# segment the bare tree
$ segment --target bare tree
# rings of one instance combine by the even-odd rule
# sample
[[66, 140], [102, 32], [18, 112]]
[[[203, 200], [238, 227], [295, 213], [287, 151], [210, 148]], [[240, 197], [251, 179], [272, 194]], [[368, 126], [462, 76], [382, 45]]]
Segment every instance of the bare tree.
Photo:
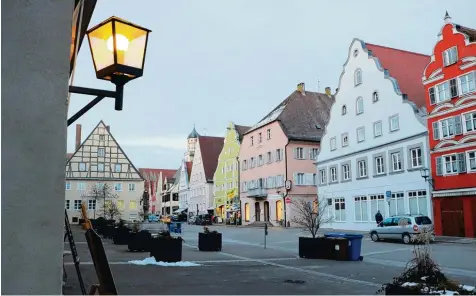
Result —
[[103, 207], [105, 211], [105, 217], [106, 219], [115, 220], [120, 219], [122, 216], [122, 212], [120, 208], [118, 207], [116, 202], [112, 201], [107, 201]]
[[102, 211], [105, 218], [106, 214], [106, 201], [111, 201], [117, 198], [118, 196], [117, 194], [113, 192], [113, 186], [107, 183], [97, 183], [89, 188], [89, 189], [86, 193], [82, 195], [82, 198], [91, 199], [95, 200], [96, 205], [94, 209], [94, 218], [96, 218], [96, 208], [99, 202], [97, 201], [102, 201]]
[[293, 208], [297, 214], [290, 220], [294, 223], [301, 227], [305, 231], [309, 232], [313, 238], [315, 238], [320, 227], [325, 224], [331, 222], [333, 218], [326, 215], [326, 210], [328, 207], [327, 199], [322, 197], [312, 201], [304, 199], [293, 199], [292, 204]]

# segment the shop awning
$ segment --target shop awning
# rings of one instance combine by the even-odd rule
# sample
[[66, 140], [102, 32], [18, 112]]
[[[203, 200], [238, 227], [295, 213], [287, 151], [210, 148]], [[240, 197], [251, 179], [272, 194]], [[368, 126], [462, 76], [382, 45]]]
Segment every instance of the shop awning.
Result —
[[172, 213], [176, 214], [181, 213], [188, 210], [188, 208], [184, 208], [180, 209], [180, 208], [176, 210]]

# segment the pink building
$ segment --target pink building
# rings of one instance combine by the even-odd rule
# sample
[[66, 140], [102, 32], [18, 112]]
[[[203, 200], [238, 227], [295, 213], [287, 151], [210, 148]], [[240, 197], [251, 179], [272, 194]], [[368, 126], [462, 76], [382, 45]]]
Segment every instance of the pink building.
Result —
[[288, 203], [295, 199], [305, 199], [314, 200], [317, 196], [317, 186], [316, 168], [314, 163], [318, 153], [320, 140], [329, 117], [329, 112], [334, 98], [331, 94], [330, 88], [326, 88], [326, 94], [305, 91], [304, 83], [299, 83], [296, 90], [258, 123], [245, 133], [240, 149], [239, 157], [241, 170], [240, 177], [240, 193], [242, 220], [243, 225], [254, 223], [269, 223], [277, 225], [290, 221], [294, 214], [292, 205]]

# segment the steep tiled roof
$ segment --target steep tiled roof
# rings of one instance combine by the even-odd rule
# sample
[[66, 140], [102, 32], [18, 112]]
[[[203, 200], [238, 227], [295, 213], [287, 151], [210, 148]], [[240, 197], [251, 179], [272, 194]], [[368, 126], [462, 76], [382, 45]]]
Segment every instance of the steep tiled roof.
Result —
[[220, 154], [224, 144], [224, 138], [222, 137], [201, 136], [198, 138], [204, 169], [205, 177], [207, 181], [213, 180], [213, 176], [217, 166], [219, 154]]
[[190, 179], [191, 173], [193, 162], [186, 162], [186, 166], [189, 179]]
[[329, 119], [330, 108], [335, 99], [334, 96], [330, 96], [321, 93], [306, 91], [302, 92], [297, 90], [290, 95], [267, 115], [257, 124], [247, 131], [246, 133], [277, 120], [279, 121], [287, 137], [291, 140], [314, 141], [320, 141], [325, 127]]
[[366, 48], [371, 50], [372, 55], [378, 58], [380, 63], [383, 68], [388, 70], [390, 76], [396, 79], [402, 94], [406, 94], [409, 100], [416, 104], [418, 108], [425, 106], [425, 90], [421, 80], [422, 74], [425, 68], [430, 61], [430, 56], [418, 53], [372, 44], [366, 43]]
[[138, 170], [146, 181], [158, 181], [159, 176], [161, 171], [163, 179], [167, 178], [168, 179], [172, 178], [177, 170], [169, 169], [163, 169], [143, 168], [139, 168]]
[[235, 124], [235, 128], [238, 133], [240, 142], [242, 140], [245, 133], [251, 128], [250, 126], [246, 126], [238, 125]]

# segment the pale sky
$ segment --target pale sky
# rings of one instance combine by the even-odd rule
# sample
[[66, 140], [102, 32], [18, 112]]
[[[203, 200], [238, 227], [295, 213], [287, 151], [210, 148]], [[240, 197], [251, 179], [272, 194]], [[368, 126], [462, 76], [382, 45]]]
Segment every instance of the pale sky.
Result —
[[[307, 90], [324, 92], [325, 86], [330, 86], [334, 92], [353, 38], [359, 38], [367, 42], [431, 55], [447, 9], [455, 23], [476, 29], [476, 0], [408, 0], [392, 1], [370, 0], [355, 1], [341, 0], [172, 0], [99, 0], [90, 27], [114, 15], [151, 29], [143, 77], [126, 84], [124, 92], [124, 110], [119, 112], [114, 110], [114, 100], [107, 98], [68, 128], [68, 153], [74, 150], [75, 124], [82, 124], [84, 139], [101, 119], [111, 127], [111, 131], [136, 167], [167, 168], [174, 169], [178, 168], [186, 148], [186, 138], [195, 123], [199, 134], [223, 136], [229, 120], [241, 125], [253, 125], [290, 94], [299, 82], [305, 82]], [[96, 79], [86, 38], [78, 57], [74, 85], [79, 86], [114, 90], [114, 85]], [[69, 117], [94, 98], [89, 96], [72, 95]]]

